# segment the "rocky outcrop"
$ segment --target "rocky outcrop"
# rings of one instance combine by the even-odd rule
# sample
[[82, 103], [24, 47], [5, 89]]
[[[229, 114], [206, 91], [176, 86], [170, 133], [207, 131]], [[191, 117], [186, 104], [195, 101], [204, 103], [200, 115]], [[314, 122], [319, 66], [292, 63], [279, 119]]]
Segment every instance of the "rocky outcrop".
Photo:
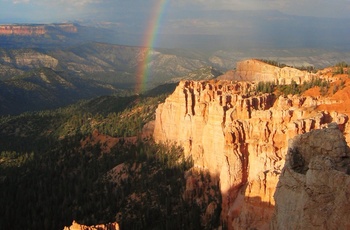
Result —
[[255, 87], [252, 82], [213, 81], [181, 81], [171, 96], [157, 108], [154, 135], [154, 139], [158, 142], [170, 142], [178, 144], [184, 147], [185, 153], [193, 158], [195, 167], [207, 170], [218, 177], [222, 196], [222, 220], [232, 229], [247, 229], [251, 228], [268, 229], [270, 220], [273, 213], [275, 202], [273, 195], [284, 163], [288, 140], [299, 134], [324, 127], [328, 122], [335, 121], [341, 127], [346, 127], [348, 118], [345, 114], [314, 110], [321, 102], [317, 98], [297, 96], [277, 97], [271, 94], [248, 95]]
[[56, 28], [58, 28], [63, 31], [65, 32], [72, 33], [77, 33], [78, 31], [78, 29], [74, 24], [70, 23], [61, 23], [63, 24], [58, 24], [50, 25]]
[[57, 59], [49, 55], [35, 51], [36, 50], [26, 49], [28, 50], [14, 51], [10, 51], [0, 50], [0, 71], [4, 71], [4, 69], [7, 69], [14, 66], [20, 69], [37, 68], [45, 67], [54, 69], [55, 68], [56, 68], [59, 62]]
[[13, 61], [15, 62], [16, 66], [20, 67], [21, 68], [36, 68], [43, 67], [52, 68], [54, 69], [58, 64], [58, 60], [51, 56], [33, 51], [27, 51], [29, 52], [24, 52], [20, 54], [15, 56]]
[[64, 230], [119, 230], [119, 226], [118, 223], [101, 224], [99, 225], [87, 226], [78, 224], [76, 221], [73, 221], [72, 225], [68, 227], [64, 227]]
[[331, 123], [327, 129], [316, 130], [300, 135], [289, 141], [288, 154], [287, 154], [285, 167], [282, 171], [275, 195], [276, 207], [275, 215], [271, 225], [271, 229], [350, 229], [350, 196], [350, 153], [345, 140], [336, 123]]
[[302, 71], [295, 68], [289, 67], [284, 67], [282, 68], [268, 64], [258, 60], [252, 59], [248, 59], [250, 60], [246, 60], [238, 62], [235, 71], [230, 71], [219, 78], [222, 79], [230, 80], [247, 81], [268, 81], [277, 83], [282, 84], [290, 84], [293, 79], [298, 84], [311, 79], [313, 75], [306, 71]]

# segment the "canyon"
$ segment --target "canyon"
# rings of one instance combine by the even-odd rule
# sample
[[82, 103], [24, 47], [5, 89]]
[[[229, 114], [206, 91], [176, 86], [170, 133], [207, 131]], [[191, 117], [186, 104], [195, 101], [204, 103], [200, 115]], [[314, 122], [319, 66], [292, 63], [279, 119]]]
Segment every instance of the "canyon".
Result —
[[[313, 93], [312, 89], [300, 95], [289, 95], [255, 92], [257, 82], [224, 80], [196, 81], [182, 80], [175, 90], [157, 110], [153, 137], [156, 142], [165, 143], [174, 143], [183, 147], [186, 155], [194, 160], [194, 167], [208, 172], [219, 181], [222, 199], [221, 208], [221, 220], [227, 225], [228, 229], [268, 229], [274, 226], [270, 222], [275, 215], [276, 202], [282, 198], [274, 197], [280, 176], [286, 163], [286, 156], [288, 151], [288, 140], [310, 131], [327, 128], [329, 123], [333, 122], [345, 136], [342, 146], [350, 140], [349, 134], [350, 128], [348, 123], [349, 113], [346, 108], [350, 105], [347, 95], [350, 86], [348, 81], [340, 91], [326, 96]], [[330, 74], [318, 73], [314, 75], [291, 69], [285, 73], [281, 70], [277, 71], [274, 67], [265, 68], [260, 63], [254, 67], [250, 67], [247, 61], [238, 65], [236, 72], [244, 75], [240, 80], [276, 80], [286, 79], [285, 82], [296, 81], [300, 83], [309, 79], [313, 76], [330, 79]], [[341, 76], [330, 80], [336, 83]], [[288, 223], [284, 219], [278, 227]], [[344, 180], [349, 180], [348, 175], [343, 175]], [[322, 145], [322, 137], [318, 143]], [[247, 73], [247, 69], [254, 70]], [[259, 76], [254, 79], [250, 76]]]

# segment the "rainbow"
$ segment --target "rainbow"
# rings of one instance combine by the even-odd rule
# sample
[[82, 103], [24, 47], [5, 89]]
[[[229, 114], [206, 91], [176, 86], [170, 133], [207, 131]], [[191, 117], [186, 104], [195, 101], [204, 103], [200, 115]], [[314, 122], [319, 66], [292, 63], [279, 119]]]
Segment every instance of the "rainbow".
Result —
[[145, 31], [142, 46], [144, 47], [142, 60], [139, 64], [136, 73], [136, 78], [137, 80], [135, 89], [135, 93], [142, 93], [145, 89], [145, 85], [148, 79], [150, 74], [149, 70], [148, 65], [151, 61], [151, 55], [152, 49], [155, 45], [158, 32], [163, 13], [169, 0], [156, 0], [156, 4], [152, 11], [151, 16]]

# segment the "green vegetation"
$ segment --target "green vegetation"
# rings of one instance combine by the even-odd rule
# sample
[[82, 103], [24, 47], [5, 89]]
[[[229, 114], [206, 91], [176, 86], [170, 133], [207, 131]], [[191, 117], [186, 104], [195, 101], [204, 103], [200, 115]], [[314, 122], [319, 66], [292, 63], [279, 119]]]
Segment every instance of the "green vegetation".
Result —
[[346, 62], [342, 61], [342, 62], [337, 63], [336, 62], [335, 67], [349, 67], [349, 66]]
[[[109, 154], [102, 154], [99, 145], [91, 146], [84, 149], [79, 149], [79, 141], [69, 138], [51, 145], [52, 150], [47, 149], [27, 154], [1, 152], [0, 179], [1, 209], [0, 225], [2, 229], [63, 229], [63, 225], [70, 225], [73, 219], [88, 225], [107, 222], [115, 221], [115, 215], [119, 212], [123, 214], [119, 224], [127, 229], [143, 229], [147, 226], [188, 226], [178, 220], [186, 220], [186, 210], [181, 197], [185, 183], [182, 174], [192, 166], [191, 162], [184, 159], [180, 149], [161, 146], [151, 143], [138, 143], [134, 145], [127, 146], [120, 144], [114, 148]], [[141, 171], [137, 173], [129, 170], [130, 176], [118, 186], [105, 179], [107, 172], [117, 165], [122, 163], [131, 166], [136, 163]], [[142, 202], [130, 200], [135, 193], [142, 198]], [[155, 173], [150, 177], [150, 171]], [[167, 208], [170, 212], [164, 212]]]
[[281, 63], [278, 62], [274, 60], [262, 59], [256, 59], [267, 64], [275, 66], [280, 68], [287, 67], [292, 67], [303, 71], [314, 72], [316, 71], [314, 67], [315, 66], [288, 66], [287, 64]]
[[257, 91], [255, 92], [262, 93], [273, 93], [275, 86], [276, 85], [272, 82], [258, 82], [258, 83], [255, 90]]
[[[325, 95], [328, 91], [330, 87], [330, 85], [329, 81], [323, 79], [317, 78], [313, 78], [309, 81], [305, 81], [301, 84], [297, 84], [293, 79], [290, 84], [288, 84], [278, 85], [273, 82], [258, 82], [258, 83], [256, 87], [256, 92], [259, 93], [272, 93], [276, 91], [281, 94], [286, 95], [293, 94], [291, 95], [300, 94], [311, 88], [315, 87], [319, 87], [320, 89], [321, 95]], [[344, 81], [343, 86], [345, 83]]]
[[[335, 69], [333, 70], [333, 74], [342, 74], [347, 73], [349, 74], [348, 68], [349, 66], [346, 62], [342, 61], [344, 62], [340, 62], [334, 65]], [[343, 69], [346, 68], [346, 70]]]
[[257, 60], [265, 63], [271, 65], [281, 68], [286, 67], [287, 65], [283, 63], [280, 63], [274, 60], [262, 59], [257, 59]]
[[[22, 114], [18, 116], [0, 116], [0, 178], [0, 229], [60, 229], [71, 224], [73, 219], [85, 225], [118, 221], [123, 229], [184, 229], [189, 227], [193, 229], [211, 229], [218, 226], [220, 212], [218, 209], [210, 222], [204, 227], [199, 218], [206, 210], [208, 203], [199, 204], [194, 200], [184, 200], [183, 195], [186, 184], [184, 173], [192, 167], [192, 161], [184, 157], [182, 149], [174, 146], [167, 146], [156, 144], [151, 140], [144, 142], [126, 143], [123, 138], [107, 153], [102, 151], [104, 143], [81, 145], [82, 141], [93, 135], [94, 130], [117, 137], [130, 136], [137, 136], [145, 123], [154, 118], [156, 106], [165, 99], [165, 95], [150, 96], [119, 97], [109, 96], [81, 102], [61, 109]], [[111, 180], [108, 172], [118, 165], [123, 165], [126, 175]], [[216, 195], [211, 200], [221, 201], [218, 185], [214, 184]], [[203, 183], [213, 183], [208, 178]]]
[[336, 84], [334, 85], [332, 93], [334, 94], [335, 93], [339, 90], [343, 89], [345, 86], [345, 80], [341, 80], [339, 84]]

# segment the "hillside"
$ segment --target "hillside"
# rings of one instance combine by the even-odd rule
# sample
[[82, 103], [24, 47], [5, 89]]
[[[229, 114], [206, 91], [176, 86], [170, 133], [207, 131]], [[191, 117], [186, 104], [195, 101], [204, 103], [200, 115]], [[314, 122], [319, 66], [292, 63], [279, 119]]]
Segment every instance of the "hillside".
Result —
[[[147, 49], [138, 47], [131, 47], [97, 43], [91, 43], [64, 49], [49, 50], [27, 49], [0, 49], [0, 84], [1, 90], [0, 95], [1, 105], [0, 114], [17, 114], [21, 112], [55, 108], [75, 102], [81, 99], [87, 99], [102, 95], [119, 94], [117, 95], [133, 94], [137, 82], [136, 71], [142, 63]], [[206, 77], [216, 77], [221, 73], [211, 67], [204, 67], [206, 62], [196, 59], [169, 54], [169, 50], [164, 54], [159, 51], [153, 51], [151, 64], [152, 73], [145, 84], [147, 90], [171, 81], [176, 82], [180, 80], [176, 77], [199, 79]]]
[[29, 111], [34, 111], [46, 109], [51, 109], [70, 104], [82, 99], [89, 99], [100, 95], [117, 94], [123, 94], [122, 90], [116, 88], [109, 84], [96, 82], [91, 80], [85, 80], [68, 76], [65, 72], [55, 71], [50, 68], [39, 68], [17, 76], [17, 77], [3, 81], [0, 81], [0, 115], [17, 114]]
[[[191, 167], [191, 161], [183, 157], [182, 150], [176, 147], [168, 148], [149, 141], [141, 142], [139, 135], [144, 124], [154, 118], [154, 112], [158, 103], [163, 100], [165, 96], [147, 97], [115, 97], [109, 96], [88, 101], [57, 110], [23, 114], [19, 116], [8, 116], [0, 118], [0, 190], [1, 196], [0, 229], [61, 229], [76, 220], [87, 225], [115, 221], [117, 217], [122, 229], [141, 228], [156, 226], [178, 226], [191, 224], [191, 220], [190, 213], [195, 211], [195, 207], [191, 202], [185, 203], [181, 196], [185, 184], [182, 174]], [[139, 196], [148, 198], [139, 200]]]

